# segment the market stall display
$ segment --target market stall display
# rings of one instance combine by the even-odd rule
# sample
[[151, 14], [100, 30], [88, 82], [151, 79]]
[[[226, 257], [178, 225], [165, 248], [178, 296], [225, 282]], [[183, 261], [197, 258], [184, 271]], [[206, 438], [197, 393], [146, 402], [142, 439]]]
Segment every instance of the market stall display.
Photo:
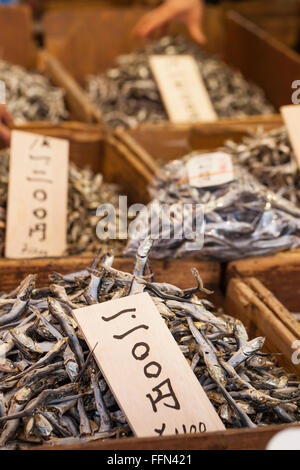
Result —
[[251, 427], [268, 424], [293, 422], [298, 420], [298, 382], [296, 377], [287, 373], [267, 356], [261, 354], [264, 338], [249, 339], [246, 330], [240, 321], [216, 311], [212, 303], [208, 299], [201, 300], [196, 296], [197, 292], [210, 293], [203, 286], [199, 273], [194, 269], [196, 286], [183, 290], [170, 284], [147, 281], [145, 277], [151, 241], [147, 240], [140, 246], [133, 274], [122, 272], [112, 267], [113, 257], [106, 255], [95, 259], [91, 268], [67, 275], [52, 273], [50, 286], [35, 289], [36, 276], [28, 275], [20, 285], [9, 294], [2, 295], [1, 340], [3, 374], [0, 380], [1, 396], [1, 446], [6, 445], [10, 448], [32, 445], [47, 442], [52, 445], [78, 443], [101, 438], [121, 437], [130, 434], [126, 420], [95, 364], [71, 315], [72, 309], [134, 294], [141, 291], [148, 292], [210, 399], [227, 427]]
[[263, 91], [253, 84], [247, 82], [245, 78], [237, 71], [231, 68], [216, 56], [211, 56], [203, 51], [196, 45], [181, 37], [175, 38], [166, 37], [148, 44], [142, 49], [138, 49], [133, 53], [119, 57], [114, 67], [98, 76], [88, 77], [87, 92], [92, 102], [99, 107], [103, 119], [111, 128], [132, 128], [144, 123], [158, 122], [168, 120], [167, 114], [160, 93], [149, 64], [149, 56], [154, 55], [189, 55], [195, 58], [213, 106], [219, 117], [242, 117], [251, 115], [270, 114], [274, 113], [275, 109], [267, 100]]

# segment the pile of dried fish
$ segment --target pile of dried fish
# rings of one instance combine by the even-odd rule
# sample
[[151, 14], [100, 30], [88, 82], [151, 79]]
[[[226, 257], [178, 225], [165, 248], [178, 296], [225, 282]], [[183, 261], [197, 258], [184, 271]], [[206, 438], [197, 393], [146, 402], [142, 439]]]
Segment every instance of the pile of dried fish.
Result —
[[[300, 210], [293, 204], [269, 190], [243, 169], [237, 166], [235, 170], [235, 177], [233, 181], [217, 186], [201, 188], [191, 186], [189, 181], [186, 162], [195, 155], [193, 153], [180, 160], [172, 161], [162, 168], [159, 173], [154, 179], [150, 192], [154, 200], [138, 216], [135, 222], [138, 229], [132, 232], [125, 252], [128, 256], [136, 253], [139, 243], [156, 228], [153, 255], [158, 258], [172, 258], [195, 253], [204, 258], [225, 261], [252, 256], [257, 256], [270, 254], [300, 245]], [[195, 229], [196, 221], [200, 214], [204, 214], [204, 240], [198, 237]], [[167, 235], [158, 224], [166, 220], [171, 210], [171, 232], [167, 224]], [[183, 213], [186, 220], [190, 220], [189, 225], [183, 227]]]
[[5, 83], [6, 91], [6, 101], [8, 110], [11, 114], [17, 124], [32, 121], [48, 121], [53, 123], [68, 119], [69, 114], [66, 108], [64, 93], [62, 90], [51, 85], [50, 81], [45, 77], [36, 72], [30, 72], [19, 66], [0, 61], [0, 79]]
[[227, 427], [251, 427], [270, 424], [300, 421], [300, 384], [296, 377], [287, 374], [272, 361], [269, 355], [261, 353], [264, 337], [249, 340], [246, 330], [240, 321], [215, 310], [211, 302], [205, 299], [201, 300], [195, 295], [199, 292], [210, 294], [203, 286], [197, 270], [193, 270], [197, 286], [184, 290], [170, 284], [151, 281], [146, 273], [151, 240], [147, 239], [140, 247], [133, 275], [112, 268], [113, 257], [105, 254], [100, 260], [96, 258], [91, 269], [67, 275], [52, 274], [50, 287], [35, 288], [36, 276], [30, 275], [12, 292], [0, 296], [0, 447], [19, 448], [23, 446], [44, 443], [53, 445], [74, 443], [92, 439], [122, 437], [131, 433], [126, 420], [96, 364], [72, 316], [72, 310], [81, 307], [143, 292], [149, 293], [188, 362]]
[[[100, 219], [96, 214], [96, 210], [100, 205], [108, 203], [118, 206], [118, 194], [116, 185], [104, 183], [102, 174], [96, 174], [88, 168], [84, 169], [80, 169], [70, 162], [69, 171], [68, 209], [67, 234], [67, 254], [72, 255], [87, 251], [91, 251], [95, 252], [99, 247], [99, 239], [96, 233], [96, 225], [100, 223]], [[5, 234], [6, 222], [6, 210], [8, 187], [9, 159], [9, 151], [2, 151], [0, 154], [0, 256], [4, 255]], [[108, 240], [100, 243], [108, 249], [114, 248], [120, 251], [124, 243], [119, 240]]]
[[260, 128], [256, 132], [251, 134], [240, 143], [236, 143], [232, 141], [227, 141], [224, 151], [231, 154], [237, 163], [243, 166], [262, 183], [281, 196], [298, 205], [300, 202], [300, 176], [295, 157], [286, 128], [277, 129], [267, 132]]
[[210, 55], [203, 51], [195, 44], [189, 42], [183, 38], [165, 37], [158, 41], [154, 41], [134, 53], [125, 56], [121, 56], [117, 59], [115, 67], [98, 76], [92, 76], [88, 78], [87, 91], [91, 100], [99, 107], [105, 121], [113, 128], [131, 128], [146, 122], [156, 122], [168, 119], [160, 94], [149, 65], [148, 57], [153, 54], [164, 54], [169, 55], [188, 54], [193, 56], [197, 62], [214, 108], [219, 117], [240, 117], [249, 115], [268, 114], [274, 113], [274, 108], [266, 99], [263, 91], [255, 85], [248, 83], [239, 72], [229, 67], [218, 58]]

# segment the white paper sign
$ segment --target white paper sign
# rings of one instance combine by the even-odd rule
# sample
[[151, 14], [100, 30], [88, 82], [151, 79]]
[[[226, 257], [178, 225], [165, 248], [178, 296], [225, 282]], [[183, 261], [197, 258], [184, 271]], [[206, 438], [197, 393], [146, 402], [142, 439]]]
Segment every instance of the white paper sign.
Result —
[[270, 441], [267, 446], [267, 450], [300, 450], [300, 427], [293, 429], [287, 429], [277, 433]]
[[218, 118], [212, 104], [208, 93], [199, 71], [198, 65], [193, 57], [188, 55], [159, 55], [149, 57], [150, 65], [158, 86], [168, 114], [170, 121], [177, 123], [187, 123], [203, 121], [216, 121]]
[[188, 174], [189, 182], [191, 186], [200, 188], [221, 185], [229, 182], [234, 179], [234, 171], [231, 156], [223, 152], [217, 152], [213, 153], [196, 155], [189, 160], [186, 165]]
[[133, 431], [139, 437], [168, 435], [223, 430], [224, 426], [218, 415], [186, 360], [148, 293], [142, 293], [119, 299], [74, 310], [73, 314], [91, 350], [95, 348], [94, 353], [95, 358], [120, 407], [124, 412]]
[[280, 108], [281, 113], [284, 120], [293, 149], [297, 160], [298, 168], [300, 168], [300, 105], [288, 105]]
[[28, 258], [60, 256], [66, 251], [68, 175], [69, 143], [67, 140], [53, 138], [20, 131], [12, 131], [9, 178], [6, 243], [5, 253], [7, 258]]

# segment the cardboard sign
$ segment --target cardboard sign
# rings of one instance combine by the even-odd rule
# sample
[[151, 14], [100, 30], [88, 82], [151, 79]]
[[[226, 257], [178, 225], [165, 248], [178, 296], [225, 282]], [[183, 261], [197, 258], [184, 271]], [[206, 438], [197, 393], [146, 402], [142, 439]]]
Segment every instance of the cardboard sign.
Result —
[[61, 256], [66, 248], [67, 210], [69, 141], [52, 138], [19, 131], [12, 131], [9, 179], [7, 221], [5, 256], [9, 258], [30, 258], [54, 256]]
[[281, 113], [284, 120], [293, 149], [297, 160], [298, 168], [300, 168], [300, 105], [287, 105], [289, 106], [284, 106], [280, 108]]
[[73, 313], [91, 350], [95, 347], [94, 356], [120, 407], [124, 412], [133, 431], [139, 437], [169, 435], [185, 433], [224, 430], [224, 426], [176, 343], [173, 337], [156, 308], [149, 294], [143, 293], [74, 310]]
[[231, 156], [223, 152], [215, 152], [215, 153], [196, 155], [189, 160], [186, 165], [189, 179], [189, 183], [191, 186], [200, 188], [221, 185], [229, 182], [234, 179], [234, 173]]
[[198, 65], [193, 57], [188, 55], [159, 55], [149, 57], [150, 65], [158, 86], [168, 114], [170, 121], [177, 123], [187, 123], [203, 121], [215, 121], [218, 119], [199, 71]]

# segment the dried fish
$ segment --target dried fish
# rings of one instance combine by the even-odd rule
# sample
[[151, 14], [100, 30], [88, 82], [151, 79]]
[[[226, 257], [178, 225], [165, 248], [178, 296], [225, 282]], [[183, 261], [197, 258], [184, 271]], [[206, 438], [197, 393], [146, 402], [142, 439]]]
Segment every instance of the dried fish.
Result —
[[[88, 168], [81, 169], [71, 162], [69, 166], [67, 232], [67, 255], [72, 255], [88, 251], [93, 252], [99, 249], [100, 242], [96, 232], [97, 223], [101, 223], [101, 217], [96, 216], [96, 211], [99, 206], [109, 203], [118, 207], [118, 189], [116, 185], [104, 183], [101, 173], [95, 173]], [[7, 198], [8, 188], [9, 166], [9, 150], [0, 152], [0, 256], [4, 255]], [[101, 245], [105, 250], [114, 249], [121, 251], [125, 241], [108, 239], [101, 241]]]
[[7, 108], [17, 124], [21, 124], [32, 121], [46, 121], [56, 123], [68, 119], [69, 115], [66, 105], [64, 92], [62, 89], [55, 87], [50, 83], [49, 79], [37, 72], [31, 72], [19, 66], [2, 61], [0, 61], [0, 79], [5, 83]]
[[248, 83], [239, 72], [231, 68], [216, 56], [212, 56], [202, 50], [196, 45], [181, 37], [163, 37], [162, 39], [148, 43], [145, 47], [125, 56], [120, 56], [117, 60], [114, 68], [108, 70], [104, 73], [97, 76], [90, 76], [87, 80], [87, 92], [90, 98], [99, 108], [105, 121], [113, 128], [132, 128], [142, 123], [164, 121], [168, 119], [158, 88], [151, 71], [148, 59], [150, 55], [155, 54], [175, 55], [186, 54], [192, 55], [197, 62], [214, 108], [219, 117], [240, 117], [249, 115], [268, 114], [273, 114], [275, 110], [267, 100], [262, 90], [254, 84]]
[[[276, 194], [261, 184], [244, 169], [239, 166], [234, 167], [234, 180], [224, 184], [205, 187], [196, 187], [189, 180], [187, 164], [192, 157], [198, 158], [199, 152], [193, 152], [182, 159], [172, 161], [161, 168], [150, 186], [150, 194], [153, 198], [152, 202], [140, 213], [135, 221], [136, 231], [133, 231], [125, 251], [126, 256], [135, 254], [141, 240], [151, 234], [155, 234], [152, 255], [157, 258], [166, 258], [179, 257], [193, 253], [202, 258], [226, 261], [246, 257], [270, 254], [300, 246], [300, 210], [292, 203]], [[204, 218], [204, 223], [199, 227], [198, 221]], [[204, 239], [200, 236], [203, 229]]]
[[[61, 293], [59, 289], [52, 290], [52, 298], [48, 299], [49, 288], [27, 290], [27, 302], [21, 313], [23, 322], [32, 316], [32, 303], [36, 313], [38, 309], [37, 321], [31, 321], [25, 332], [35, 344], [35, 356], [24, 365], [23, 351], [8, 348], [9, 361], [14, 367], [2, 371], [0, 378], [0, 446], [7, 448], [22, 447], [24, 441], [32, 446], [42, 443], [54, 445], [85, 442], [89, 440], [130, 436], [131, 432], [126, 420], [91, 355], [71, 315], [71, 310], [77, 306], [90, 305], [84, 293], [90, 289], [92, 276], [114, 280], [108, 292], [105, 283], [101, 282], [93, 293], [94, 304], [124, 295], [133, 295], [138, 289], [130, 292], [133, 281], [152, 297], [169, 329], [226, 427], [250, 427], [300, 421], [300, 383], [292, 376], [287, 375], [272, 359], [261, 355], [264, 338], [249, 339], [242, 322], [215, 309], [212, 303], [198, 298], [194, 288], [183, 290], [166, 283], [157, 283], [145, 279], [144, 274], [147, 270], [149, 253], [152, 244], [147, 238], [140, 248], [133, 274], [125, 273], [111, 267], [112, 257], [102, 260], [97, 256], [92, 268], [60, 278], [60, 284], [70, 302], [70, 308], [60, 297]], [[10, 303], [0, 305], [0, 317], [9, 314], [30, 279], [35, 283], [35, 277], [31, 276], [15, 290]], [[48, 353], [42, 351], [43, 338], [38, 334], [40, 326], [49, 330], [49, 336], [52, 346]], [[0, 339], [4, 345], [10, 343], [10, 330], [9, 326], [0, 331]], [[85, 362], [79, 373], [70, 373], [68, 360], [80, 365], [84, 356]], [[38, 308], [35, 302], [38, 298], [43, 300]], [[203, 290], [202, 280], [196, 289]]]
[[237, 163], [244, 167], [264, 185], [281, 196], [299, 206], [300, 202], [300, 176], [296, 158], [286, 128], [282, 128], [266, 131], [259, 127], [256, 132], [251, 133], [243, 139], [241, 143], [236, 143], [232, 141], [228, 141], [224, 147], [224, 151], [230, 154]]

